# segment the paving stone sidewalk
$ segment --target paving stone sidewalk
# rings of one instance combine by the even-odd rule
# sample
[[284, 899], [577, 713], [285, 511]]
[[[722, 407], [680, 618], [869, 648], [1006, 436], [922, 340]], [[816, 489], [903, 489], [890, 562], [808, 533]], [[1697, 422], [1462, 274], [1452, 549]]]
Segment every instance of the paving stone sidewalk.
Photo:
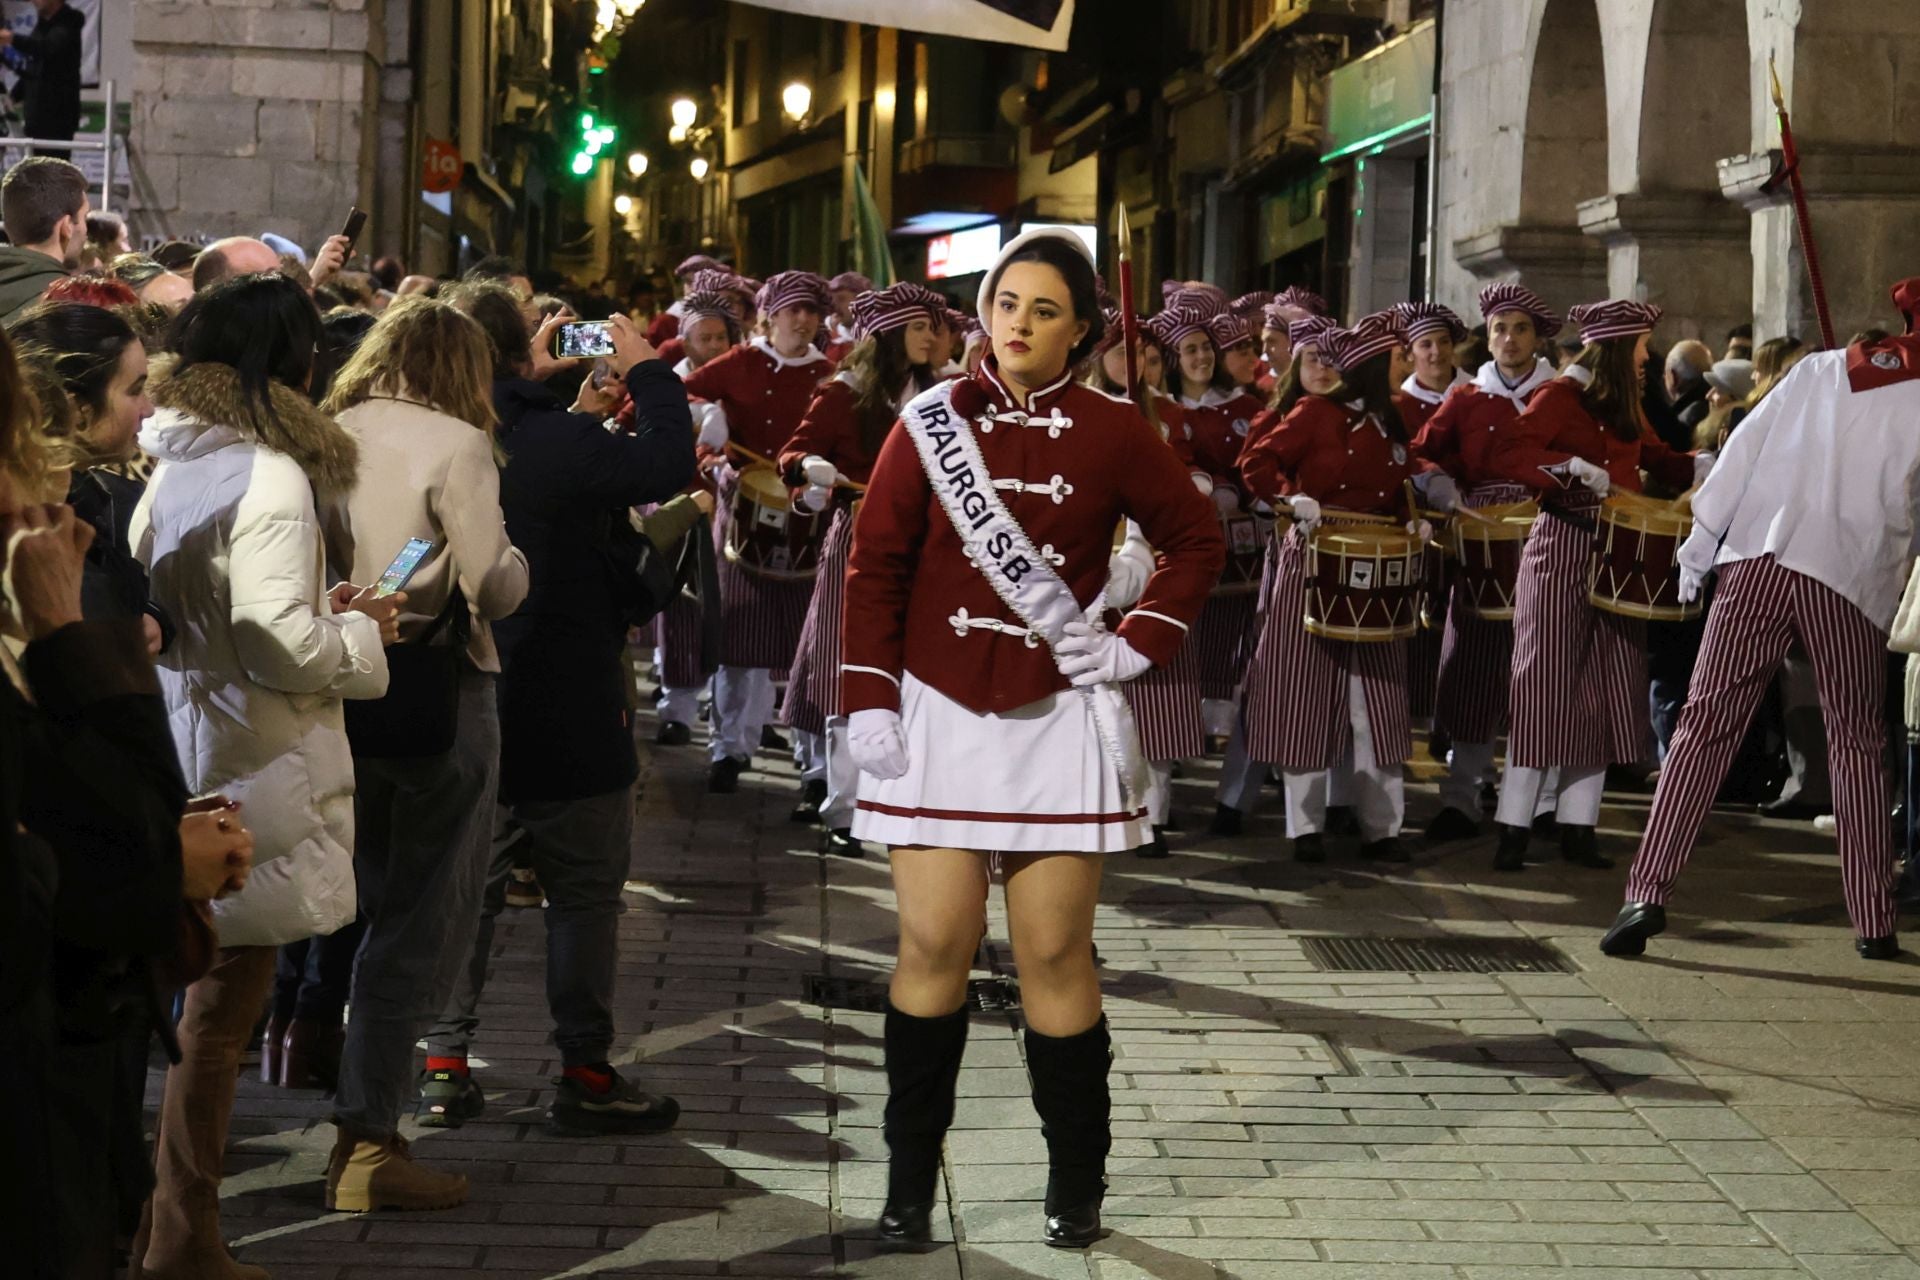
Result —
[[[489, 1113], [460, 1131], [418, 1135], [417, 1154], [472, 1178], [471, 1203], [443, 1214], [339, 1216], [320, 1209], [328, 1100], [242, 1082], [224, 1208], [241, 1257], [286, 1280], [452, 1276], [1055, 1277], [1106, 1280], [1516, 1280], [1811, 1275], [1826, 1280], [1920, 1280], [1920, 966], [1861, 962], [1852, 953], [1831, 842], [1806, 826], [1716, 815], [1674, 912], [1674, 928], [1640, 961], [1607, 960], [1595, 947], [1624, 877], [1542, 862], [1518, 877], [1490, 871], [1490, 842], [1450, 846], [1392, 871], [1358, 863], [1345, 841], [1320, 868], [1287, 862], [1276, 797], [1241, 839], [1206, 840], [1212, 769], [1191, 768], [1175, 799], [1188, 824], [1168, 862], [1112, 858], [1096, 931], [1116, 1045], [1109, 1241], [1083, 1255], [1036, 1244], [1045, 1163], [1012, 1014], [975, 1018], [939, 1217], [943, 1246], [922, 1256], [875, 1255], [869, 1228], [885, 1190], [880, 1017], [811, 1003], [810, 979], [882, 979], [892, 950], [891, 896], [883, 860], [824, 860], [789, 817], [792, 769], [765, 752], [734, 797], [705, 795], [703, 750], [648, 750], [622, 940], [618, 1025], [639, 1074], [686, 1105], [679, 1131], [650, 1139], [556, 1139], [539, 1122], [558, 1063], [546, 1038], [540, 910], [504, 915], [478, 1048]], [[1311, 936], [1536, 938], [1563, 953], [1574, 972], [1520, 974], [1326, 972], [1302, 946]], [[1644, 797], [1614, 796], [1604, 819], [1623, 861], [1644, 815]], [[1013, 975], [997, 893], [980, 976]], [[1435, 803], [1424, 783], [1411, 788], [1416, 819]]]

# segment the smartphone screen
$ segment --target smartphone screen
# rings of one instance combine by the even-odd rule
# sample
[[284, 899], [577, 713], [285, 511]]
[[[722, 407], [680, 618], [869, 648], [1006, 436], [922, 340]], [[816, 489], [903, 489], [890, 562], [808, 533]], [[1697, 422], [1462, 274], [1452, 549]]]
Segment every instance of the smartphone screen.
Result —
[[404, 589], [424, 558], [434, 548], [435, 543], [427, 539], [411, 538], [382, 574], [376, 586], [376, 597], [385, 597]]
[[606, 321], [564, 323], [554, 332], [553, 355], [562, 358], [594, 358], [612, 355], [614, 351], [611, 335], [611, 323]]

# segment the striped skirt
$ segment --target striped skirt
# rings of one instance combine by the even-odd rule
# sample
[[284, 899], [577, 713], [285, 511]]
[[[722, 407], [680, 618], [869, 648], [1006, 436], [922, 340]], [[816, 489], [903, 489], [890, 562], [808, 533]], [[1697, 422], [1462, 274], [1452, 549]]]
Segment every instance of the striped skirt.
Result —
[[1193, 758], [1205, 753], [1205, 727], [1201, 713], [1202, 685], [1194, 637], [1189, 636], [1169, 665], [1153, 667], [1142, 676], [1122, 686], [1134, 715], [1145, 760], [1161, 762]]
[[721, 637], [718, 664], [737, 668], [770, 670], [775, 680], [785, 680], [799, 643], [815, 585], [816, 578], [777, 579], [750, 572], [724, 554], [730, 521], [730, 492], [724, 489], [714, 519], [715, 554], [720, 597]]
[[840, 714], [840, 662], [845, 590], [845, 574], [850, 552], [853, 523], [851, 506], [840, 506], [833, 515], [821, 555], [820, 566], [789, 675], [784, 708], [786, 724], [795, 729], [820, 735], [826, 731], [826, 720]]
[[1292, 773], [1332, 769], [1351, 747], [1350, 682], [1355, 675], [1361, 679], [1376, 764], [1384, 767], [1404, 763], [1412, 754], [1404, 642], [1356, 643], [1330, 640], [1310, 634], [1304, 627], [1307, 549], [1304, 535], [1296, 528], [1283, 542], [1264, 593], [1263, 624], [1247, 673], [1244, 709], [1248, 755]]
[[704, 684], [713, 672], [703, 666], [701, 649], [704, 629], [703, 603], [682, 592], [654, 620], [656, 640], [663, 660], [662, 681], [668, 688], [693, 689]]
[[[1482, 619], [1470, 609], [1464, 585], [1456, 579], [1449, 589], [1450, 599], [1440, 651], [1434, 707], [1435, 726], [1454, 741], [1464, 743], [1493, 743], [1506, 732], [1513, 651], [1513, 623]], [[1524, 501], [1530, 494], [1524, 487], [1501, 483], [1479, 485], [1462, 499], [1465, 506], [1475, 508]]]
[[[1252, 592], [1209, 596], [1182, 647], [1182, 654], [1192, 653], [1192, 667], [1200, 698], [1228, 701], [1238, 698], [1251, 650], [1258, 637], [1258, 596]], [[1149, 754], [1148, 759], [1173, 758]]]
[[1525, 545], [1517, 584], [1510, 702], [1509, 763], [1530, 768], [1586, 768], [1641, 760], [1650, 741], [1649, 690], [1644, 622], [1595, 609], [1588, 601], [1588, 581], [1594, 542], [1592, 520], [1600, 502], [1594, 495], [1581, 493], [1556, 500], [1587, 528], [1543, 511]]

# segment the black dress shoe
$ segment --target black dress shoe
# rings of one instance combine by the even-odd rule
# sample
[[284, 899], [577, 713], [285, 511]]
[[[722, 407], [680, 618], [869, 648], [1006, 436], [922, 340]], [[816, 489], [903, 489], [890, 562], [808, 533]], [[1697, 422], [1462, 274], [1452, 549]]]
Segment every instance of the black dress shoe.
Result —
[[825, 832], [822, 841], [822, 851], [827, 854], [857, 859], [865, 857], [865, 845], [853, 837], [849, 828], [836, 828]]
[[1339, 836], [1355, 836], [1362, 833], [1355, 809], [1348, 806], [1335, 806], [1327, 808], [1324, 828], [1325, 834]]
[[671, 746], [687, 745], [691, 742], [692, 734], [690, 727], [686, 724], [678, 721], [666, 720], [661, 723], [656, 733], [655, 740], [656, 745]]
[[1647, 940], [1665, 930], [1667, 922], [1663, 905], [1658, 904], [1629, 902], [1624, 905], [1600, 943], [1601, 952], [1613, 956], [1636, 956], [1644, 954]]
[[927, 1245], [932, 1241], [930, 1218], [934, 1203], [930, 1202], [901, 1206], [888, 1201], [877, 1223], [877, 1233], [883, 1245], [896, 1248]]
[[760, 747], [764, 749], [785, 752], [791, 750], [791, 743], [784, 737], [771, 725], [765, 725], [760, 736]]
[[1064, 1208], [1056, 1212], [1047, 1212], [1044, 1228], [1044, 1242], [1051, 1247], [1081, 1249], [1098, 1242], [1104, 1235], [1100, 1217], [1101, 1201], [1096, 1199], [1085, 1204]]
[[1896, 958], [1900, 953], [1897, 936], [1891, 934], [1877, 938], [1856, 938], [1856, 950], [1861, 958], [1871, 960], [1888, 960]]
[[1530, 826], [1533, 834], [1544, 839], [1551, 839], [1558, 835], [1559, 826], [1555, 813], [1550, 812], [1537, 815]]
[[1490, 814], [1496, 812], [1498, 805], [1499, 793], [1497, 785], [1491, 782], [1483, 782], [1479, 788], [1478, 799], [1479, 807], [1483, 813]]
[[1363, 860], [1393, 863], [1406, 863], [1410, 861], [1409, 853], [1397, 837], [1388, 837], [1381, 840], [1365, 843], [1360, 850], [1360, 855]]
[[1561, 856], [1564, 860], [1575, 865], [1592, 869], [1610, 869], [1615, 865], [1613, 860], [1599, 852], [1597, 846], [1597, 834], [1594, 827], [1563, 824], [1559, 827]]
[[1165, 859], [1171, 855], [1167, 844], [1163, 828], [1157, 825], [1153, 827], [1153, 836], [1150, 842], [1137, 848], [1135, 852], [1138, 857], [1150, 859]]
[[800, 801], [790, 813], [790, 822], [802, 824], [810, 824], [818, 821], [820, 817], [820, 807], [826, 799], [829, 786], [824, 779], [811, 779], [803, 782]]
[[747, 766], [748, 760], [727, 756], [713, 762], [710, 767], [708, 786], [708, 792], [716, 794], [731, 794], [737, 791], [739, 778]]
[[1166, 819], [1158, 829], [1163, 832], [1183, 833], [1185, 829], [1184, 825], [1177, 812], [1170, 808]]
[[1493, 862], [1493, 870], [1509, 872], [1524, 870], [1527, 852], [1533, 832], [1528, 828], [1499, 823], [1499, 842]]
[[1300, 863], [1319, 864], [1325, 861], [1325, 847], [1323, 834], [1313, 833], [1294, 838], [1292, 852], [1293, 860]]
[[1478, 822], [1471, 816], [1453, 807], [1445, 807], [1427, 826], [1422, 836], [1428, 845], [1437, 845], [1476, 838], [1480, 833]]
[[1242, 814], [1239, 810], [1226, 805], [1217, 805], [1215, 813], [1209, 828], [1209, 835], [1220, 837], [1233, 837], [1242, 834], [1244, 820]]

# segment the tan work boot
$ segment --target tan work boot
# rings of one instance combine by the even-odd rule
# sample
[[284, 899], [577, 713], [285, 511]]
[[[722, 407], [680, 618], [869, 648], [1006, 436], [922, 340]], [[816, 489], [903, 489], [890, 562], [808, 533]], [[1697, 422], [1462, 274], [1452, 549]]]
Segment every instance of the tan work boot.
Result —
[[468, 1179], [463, 1175], [436, 1171], [413, 1161], [407, 1141], [397, 1134], [382, 1141], [369, 1140], [340, 1129], [330, 1158], [326, 1182], [325, 1203], [328, 1210], [348, 1212], [448, 1209], [462, 1204], [468, 1196]]

